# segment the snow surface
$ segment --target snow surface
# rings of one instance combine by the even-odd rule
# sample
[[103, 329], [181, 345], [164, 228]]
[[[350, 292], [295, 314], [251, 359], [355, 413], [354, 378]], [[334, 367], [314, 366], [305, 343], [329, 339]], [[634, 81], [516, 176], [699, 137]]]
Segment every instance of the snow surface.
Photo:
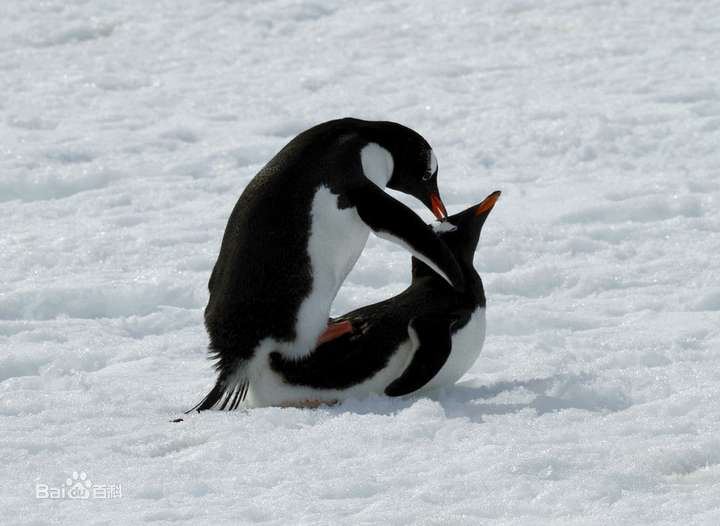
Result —
[[[720, 524], [720, 125], [720, 6], [716, 0], [676, 1], [551, 0], [303, 2], [284, 0], [230, 2], [4, 0], [0, 12], [0, 218], [0, 524], [518, 524]], [[207, 282], [229, 212], [248, 179], [292, 136], [314, 123], [344, 115], [397, 120], [425, 134], [439, 159], [441, 191], [452, 213], [500, 188], [504, 195], [487, 222], [476, 259], [488, 293], [488, 338], [482, 354], [462, 383], [431, 398], [357, 400], [319, 410], [277, 409], [191, 415], [181, 423], [168, 422], [198, 400], [213, 382], [201, 320]], [[409, 259], [404, 251], [371, 236], [367, 249], [337, 298], [334, 313], [387, 297], [408, 283]], [[81, 469], [96, 484], [122, 484], [122, 499], [36, 500], [36, 483], [57, 486]], [[416, 202], [403, 197], [428, 221], [432, 216]]]

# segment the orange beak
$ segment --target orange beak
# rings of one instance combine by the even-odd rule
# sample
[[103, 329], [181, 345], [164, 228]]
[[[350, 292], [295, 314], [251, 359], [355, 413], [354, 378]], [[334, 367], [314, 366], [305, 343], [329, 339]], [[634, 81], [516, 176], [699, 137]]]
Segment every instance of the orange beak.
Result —
[[431, 210], [438, 220], [444, 220], [447, 216], [447, 212], [445, 207], [438, 193], [432, 193], [431, 196]]
[[339, 322], [328, 325], [324, 331], [319, 337], [316, 345], [319, 346], [340, 336], [349, 332], [352, 332], [353, 328], [352, 323], [346, 320], [344, 320]]
[[484, 213], [489, 212], [493, 208], [501, 193], [500, 191], [496, 191], [491, 194], [482, 202], [476, 207], [475, 212], [476, 217]]

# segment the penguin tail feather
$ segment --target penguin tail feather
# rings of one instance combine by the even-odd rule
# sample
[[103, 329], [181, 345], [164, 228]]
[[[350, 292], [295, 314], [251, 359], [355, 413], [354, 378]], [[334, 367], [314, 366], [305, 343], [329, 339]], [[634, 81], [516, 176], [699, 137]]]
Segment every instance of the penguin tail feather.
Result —
[[199, 412], [215, 408], [230, 411], [237, 409], [241, 402], [245, 399], [248, 389], [248, 381], [237, 382], [228, 386], [224, 380], [218, 379], [212, 390], [196, 405], [184, 413], [187, 414], [195, 411]]

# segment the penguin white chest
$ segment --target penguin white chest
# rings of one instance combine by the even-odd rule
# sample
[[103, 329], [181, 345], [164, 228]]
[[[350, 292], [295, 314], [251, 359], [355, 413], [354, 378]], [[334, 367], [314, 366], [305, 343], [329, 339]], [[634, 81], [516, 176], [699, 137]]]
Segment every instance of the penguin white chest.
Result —
[[467, 324], [452, 335], [452, 346], [450, 356], [439, 372], [423, 389], [434, 388], [453, 384], [457, 381], [467, 372], [477, 359], [483, 346], [486, 330], [486, 314], [484, 308], [476, 308]]
[[361, 219], [353, 207], [342, 209], [338, 207], [338, 196], [325, 187], [320, 187], [313, 199], [311, 210], [311, 225], [308, 246], [312, 278], [312, 287], [310, 293], [303, 301], [298, 312], [296, 330], [297, 334], [295, 344], [288, 354], [299, 356], [307, 353], [314, 347], [318, 337], [327, 324], [331, 304], [344, 280], [359, 257], [369, 237], [370, 229]]

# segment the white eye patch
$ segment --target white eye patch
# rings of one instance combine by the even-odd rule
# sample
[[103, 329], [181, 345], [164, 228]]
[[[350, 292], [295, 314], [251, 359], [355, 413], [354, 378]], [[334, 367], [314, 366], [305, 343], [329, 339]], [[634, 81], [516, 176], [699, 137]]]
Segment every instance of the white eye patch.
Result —
[[390, 152], [376, 143], [369, 143], [361, 149], [361, 162], [364, 175], [375, 184], [381, 188], [385, 187], [392, 176], [394, 165], [393, 157]]

